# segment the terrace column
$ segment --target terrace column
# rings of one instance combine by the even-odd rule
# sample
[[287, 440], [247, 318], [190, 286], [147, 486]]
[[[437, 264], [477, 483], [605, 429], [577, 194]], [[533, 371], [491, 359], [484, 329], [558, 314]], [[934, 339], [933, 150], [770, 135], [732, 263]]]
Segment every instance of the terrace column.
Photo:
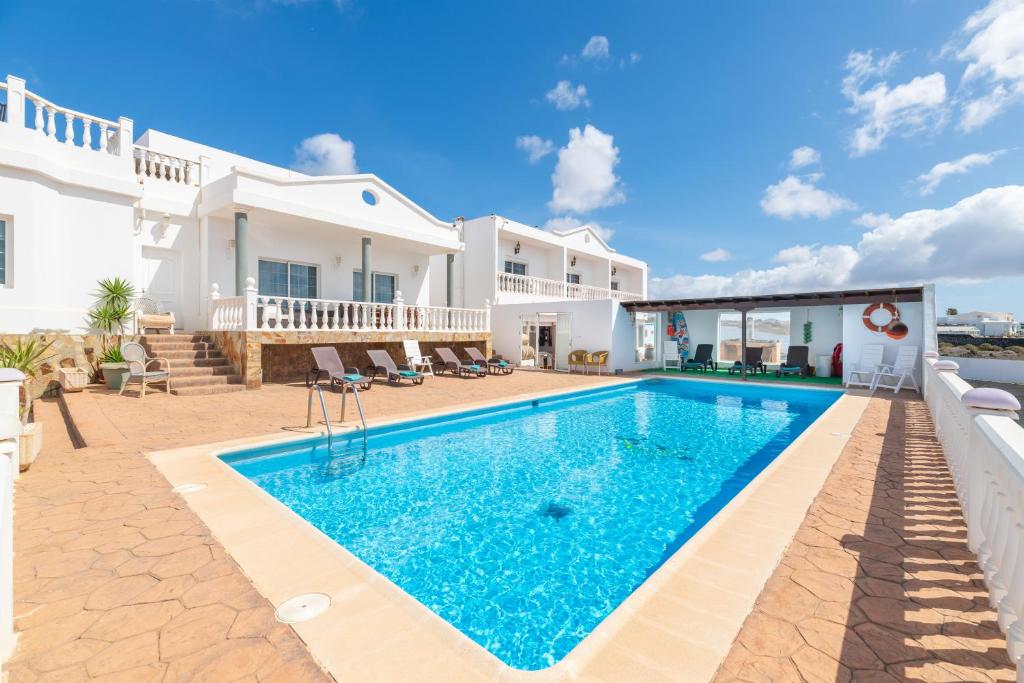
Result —
[[362, 239], [362, 267], [361, 276], [364, 302], [372, 302], [372, 238], [364, 236]]
[[234, 213], [235, 235], [235, 296], [244, 296], [246, 289], [248, 254], [248, 223], [247, 212], [237, 211]]
[[745, 358], [746, 360], [747, 328], [747, 311], [741, 309], [741, 351], [740, 355], [741, 369], [741, 379], [745, 381], [747, 372]]
[[450, 309], [454, 304], [454, 254], [448, 253], [450, 254], [446, 254], [446, 304]]

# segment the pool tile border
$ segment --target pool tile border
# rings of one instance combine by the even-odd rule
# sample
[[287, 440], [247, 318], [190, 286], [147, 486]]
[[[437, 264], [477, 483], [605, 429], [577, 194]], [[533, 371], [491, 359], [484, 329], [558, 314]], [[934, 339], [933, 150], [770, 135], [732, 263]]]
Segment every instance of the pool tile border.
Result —
[[[646, 680], [703, 681], [711, 679], [847, 441], [868, 402], [868, 397], [845, 393], [559, 663], [540, 672], [512, 669], [216, 457], [233, 450], [305, 439], [324, 430], [259, 436], [147, 454], [173, 486], [191, 482], [206, 483], [204, 490], [183, 496], [263, 595], [276, 605], [299, 593], [322, 592], [332, 596], [332, 605], [322, 616], [294, 627], [317, 660], [339, 680], [558, 681], [581, 679], [614, 681], [643, 674]], [[582, 392], [577, 389], [530, 394], [370, 422], [371, 428], [542, 398], [550, 399]], [[625, 385], [649, 379], [632, 377], [604, 386]], [[677, 381], [660, 375], [657, 380]]]

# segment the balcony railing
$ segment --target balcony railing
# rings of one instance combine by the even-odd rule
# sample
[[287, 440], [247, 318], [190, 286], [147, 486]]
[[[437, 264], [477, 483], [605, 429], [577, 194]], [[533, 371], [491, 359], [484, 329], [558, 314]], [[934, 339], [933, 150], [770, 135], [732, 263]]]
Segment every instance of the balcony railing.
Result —
[[594, 300], [613, 299], [621, 301], [631, 301], [643, 299], [642, 294], [586, 285], [569, 283], [550, 279], [499, 272], [497, 276], [497, 289], [498, 293], [515, 294], [536, 297], [575, 300]]
[[476, 309], [437, 307], [406, 304], [398, 291], [393, 304], [261, 295], [256, 292], [254, 279], [249, 278], [245, 296], [219, 297], [219, 286], [214, 283], [210, 298], [208, 325], [211, 330], [234, 331], [251, 331], [320, 330], [357, 333], [368, 332], [408, 331], [485, 333], [490, 331], [490, 307]]

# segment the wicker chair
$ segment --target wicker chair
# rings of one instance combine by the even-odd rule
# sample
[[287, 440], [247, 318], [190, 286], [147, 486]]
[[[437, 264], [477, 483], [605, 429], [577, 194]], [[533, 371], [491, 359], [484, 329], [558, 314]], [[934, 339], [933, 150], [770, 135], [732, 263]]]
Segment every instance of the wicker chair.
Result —
[[173, 312], [161, 310], [163, 305], [158, 300], [148, 297], [138, 297], [133, 300], [133, 306], [135, 314], [135, 326], [137, 334], [145, 334], [146, 329], [167, 329], [172, 336], [175, 332], [175, 318]]
[[[129, 375], [122, 384], [119, 395], [123, 394], [129, 383], [135, 382], [141, 384], [140, 397], [144, 397], [147, 385], [151, 383], [164, 383], [168, 394], [171, 390], [170, 383], [170, 365], [168, 360], [164, 358], [150, 358], [141, 344], [134, 342], [121, 344], [121, 351], [125, 361], [129, 364]], [[149, 366], [157, 362], [163, 363], [163, 369], [149, 370]]]
[[609, 371], [608, 364], [609, 351], [597, 351], [589, 354], [588, 353], [585, 359], [585, 367], [588, 373], [592, 368], [596, 369], [597, 374], [600, 375], [602, 367], [606, 373]]
[[571, 373], [574, 367], [582, 368], [585, 373], [586, 369], [586, 364], [589, 352], [585, 350], [572, 350], [568, 355], [568, 368]]

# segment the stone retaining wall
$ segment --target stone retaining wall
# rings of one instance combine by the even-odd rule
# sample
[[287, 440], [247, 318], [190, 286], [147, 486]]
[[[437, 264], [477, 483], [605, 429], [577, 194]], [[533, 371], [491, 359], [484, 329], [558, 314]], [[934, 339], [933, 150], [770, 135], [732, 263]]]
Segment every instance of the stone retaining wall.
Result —
[[75, 367], [86, 369], [90, 375], [90, 380], [94, 381], [98, 369], [99, 357], [102, 353], [104, 340], [101, 335], [77, 335], [62, 333], [39, 333], [14, 335], [0, 334], [0, 342], [13, 346], [20, 340], [23, 344], [34, 338], [41, 343], [52, 342], [51, 346], [44, 355], [45, 359], [36, 378], [29, 381], [29, 390], [33, 399], [47, 394], [52, 395], [59, 385], [59, 367]]
[[1024, 346], [1024, 337], [991, 337], [975, 336], [963, 334], [952, 334], [940, 333], [938, 336], [938, 343], [945, 343], [957, 346], [970, 345], [992, 344], [1003, 348], [1007, 348], [1011, 346]]

